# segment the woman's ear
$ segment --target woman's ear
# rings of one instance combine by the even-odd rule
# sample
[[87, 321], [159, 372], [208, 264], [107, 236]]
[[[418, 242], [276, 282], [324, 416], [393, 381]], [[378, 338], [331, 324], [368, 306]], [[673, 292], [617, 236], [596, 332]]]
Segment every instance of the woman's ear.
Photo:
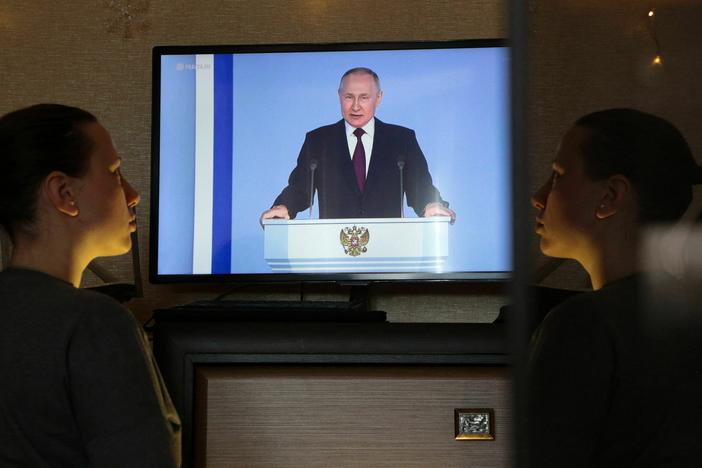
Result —
[[616, 214], [627, 206], [630, 202], [633, 193], [631, 183], [625, 176], [619, 175], [612, 175], [605, 181], [604, 190], [600, 203], [595, 214], [598, 219], [606, 219]]
[[77, 205], [75, 179], [68, 176], [64, 173], [59, 171], [53, 171], [45, 178], [43, 186], [43, 190], [47, 198], [56, 210], [71, 217], [79, 216], [79, 209]]

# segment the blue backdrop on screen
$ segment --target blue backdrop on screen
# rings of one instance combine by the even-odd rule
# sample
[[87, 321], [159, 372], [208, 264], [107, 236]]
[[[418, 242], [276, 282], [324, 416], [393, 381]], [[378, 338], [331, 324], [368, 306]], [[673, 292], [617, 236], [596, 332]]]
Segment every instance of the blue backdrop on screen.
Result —
[[[231, 273], [269, 273], [270, 269], [263, 259], [263, 233], [258, 219], [285, 186], [307, 132], [320, 126], [336, 122], [341, 116], [337, 91], [341, 75], [349, 68], [360, 66], [372, 68], [380, 77], [384, 95], [376, 114], [381, 120], [413, 129], [426, 158], [435, 185], [457, 214], [457, 221], [449, 230], [449, 258], [443, 271], [507, 271], [511, 269], [509, 136], [508, 51], [500, 48], [469, 49], [241, 54], [233, 55], [232, 73], [231, 258]], [[196, 56], [162, 57], [159, 234], [159, 272], [163, 274], [188, 274], [192, 272], [195, 94]], [[415, 216], [413, 209], [405, 209], [406, 216]]]
[[194, 209], [193, 181], [195, 141], [195, 73], [189, 68], [195, 66], [195, 56], [172, 56], [162, 58], [161, 95], [161, 112], [162, 118], [160, 124], [161, 148], [159, 190], [159, 271], [164, 272], [183, 273], [192, 271], [192, 256]]

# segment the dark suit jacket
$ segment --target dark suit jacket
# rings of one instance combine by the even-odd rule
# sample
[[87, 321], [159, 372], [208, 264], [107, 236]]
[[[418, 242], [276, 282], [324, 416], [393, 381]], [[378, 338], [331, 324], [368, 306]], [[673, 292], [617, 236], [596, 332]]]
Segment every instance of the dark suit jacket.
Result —
[[275, 200], [274, 205], [285, 204], [292, 219], [300, 212], [309, 208], [310, 194], [310, 161], [315, 160], [317, 164], [313, 186], [318, 194], [320, 218], [385, 218], [400, 217], [400, 173], [397, 162], [399, 158], [404, 158], [403, 183], [408, 205], [420, 216], [428, 202], [441, 202], [448, 206], [441, 198], [439, 192], [433, 185], [426, 160], [418, 144], [413, 130], [403, 127], [384, 123], [376, 118], [372, 153], [364, 190], [360, 191], [356, 182], [346, 136], [344, 121], [318, 128], [308, 133], [299, 155], [296, 166], [290, 175], [288, 185]]

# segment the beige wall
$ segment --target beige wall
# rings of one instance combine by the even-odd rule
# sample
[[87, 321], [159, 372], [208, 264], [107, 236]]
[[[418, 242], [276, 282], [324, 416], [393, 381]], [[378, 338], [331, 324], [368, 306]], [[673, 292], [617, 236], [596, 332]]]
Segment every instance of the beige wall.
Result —
[[[433, 40], [506, 37], [505, 12], [501, 0], [406, 0], [368, 1], [310, 0], [168, 1], [164, 0], [98, 1], [3, 0], [0, 4], [0, 81], [3, 91], [0, 97], [0, 113], [41, 101], [58, 101], [93, 110], [111, 131], [125, 162], [124, 173], [142, 194], [139, 217], [143, 270], [145, 276], [148, 259], [150, 132], [151, 46], [173, 44]], [[654, 2], [658, 12], [658, 33], [663, 49], [664, 68], [655, 71], [648, 64], [655, 50], [646, 30], [646, 7], [640, 0], [533, 0], [529, 1], [530, 70], [530, 160], [533, 187], [546, 176], [559, 136], [573, 119], [587, 111], [614, 106], [635, 106], [669, 117], [686, 133], [696, 154], [702, 153], [702, 101], [696, 79], [702, 75], [701, 39], [696, 26], [702, 22], [702, 3], [698, 0], [662, 0]], [[373, 291], [373, 306], [387, 311], [392, 321], [490, 321], [505, 300], [496, 286], [435, 284], [409, 287], [401, 285], [378, 285]], [[225, 287], [146, 286], [145, 298], [132, 301], [129, 306], [144, 320], [153, 308], [179, 304], [198, 298], [212, 298]], [[299, 292], [296, 286], [257, 287], [238, 289], [236, 296], [296, 298]], [[124, 23], [108, 28], [121, 16], [109, 3], [148, 6], [144, 11], [135, 8], [131, 38], [125, 37]], [[547, 280], [554, 285], [581, 286], [584, 278], [578, 267], [565, 266]], [[309, 298], [341, 297], [343, 290], [330, 286], [308, 288]], [[123, 278], [129, 279], [128, 257], [101, 262]]]
[[[687, 138], [698, 161], [702, 161], [702, 92], [698, 77], [702, 76], [702, 39], [699, 33], [699, 25], [702, 21], [702, 3], [698, 0], [660, 0], [649, 2], [634, 0], [531, 0], [529, 23], [530, 52], [529, 87], [531, 101], [529, 110], [530, 140], [529, 156], [531, 170], [532, 190], [545, 180], [550, 172], [550, 163], [561, 135], [574, 120], [587, 112], [612, 107], [634, 107], [663, 116], [678, 126]], [[567, 262], [546, 280], [546, 284], [565, 287], [582, 287], [586, 284], [583, 270], [572, 262]], [[648, 22], [647, 12], [651, 5], [656, 9], [656, 30], [662, 49], [663, 67], [652, 67], [651, 62], [656, 50], [647, 28]], [[537, 242], [534, 238], [533, 251], [537, 255]]]
[[[144, 276], [148, 260], [151, 71], [151, 49], [154, 45], [432, 40], [505, 37], [502, 2], [498, 0], [435, 0], [430, 2], [414, 0], [367, 1], [281, 0], [198, 1], [134, 0], [113, 1], [77, 0], [71, 2], [4, 0], [0, 4], [0, 41], [3, 51], [0, 60], [0, 82], [4, 88], [0, 100], [0, 112], [43, 101], [57, 101], [80, 106], [95, 112], [110, 131], [125, 161], [124, 173], [143, 196], [138, 215]], [[483, 286], [463, 287], [442, 284], [408, 288], [396, 285], [374, 287], [372, 300], [375, 307], [388, 311], [391, 321], [484, 321], [493, 319], [504, 299], [496, 288]], [[197, 298], [212, 298], [227, 288], [223, 287], [145, 286], [145, 298], [132, 301], [129, 305], [142, 320], [148, 317], [153, 308], [185, 303]], [[234, 295], [248, 298], [261, 297], [298, 298], [298, 286], [269, 287], [242, 288]], [[147, 10], [134, 9], [132, 37], [125, 39], [123, 26], [111, 31], [108, 26], [119, 17], [119, 12], [109, 7], [109, 3], [148, 6]], [[308, 298], [341, 298], [347, 291], [334, 286], [306, 287]], [[100, 262], [125, 279], [129, 279], [129, 257]]]

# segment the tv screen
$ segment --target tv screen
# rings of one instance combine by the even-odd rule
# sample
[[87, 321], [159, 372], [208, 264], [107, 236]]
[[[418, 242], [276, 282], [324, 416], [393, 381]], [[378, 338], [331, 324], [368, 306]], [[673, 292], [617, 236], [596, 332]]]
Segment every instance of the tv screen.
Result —
[[150, 278], [152, 282], [212, 281], [477, 280], [508, 278], [511, 267], [511, 213], [509, 51], [501, 40], [443, 42], [232, 46], [169, 46], [153, 48], [152, 184]]

